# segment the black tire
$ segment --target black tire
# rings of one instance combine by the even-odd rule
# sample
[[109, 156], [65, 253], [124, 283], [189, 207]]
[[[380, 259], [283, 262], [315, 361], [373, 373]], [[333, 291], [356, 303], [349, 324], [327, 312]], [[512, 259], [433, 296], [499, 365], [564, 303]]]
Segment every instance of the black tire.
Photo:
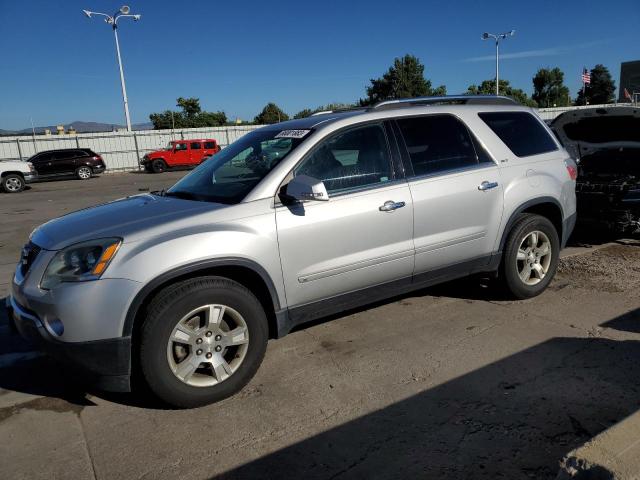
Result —
[[[534, 214], [521, 214], [510, 231], [505, 244], [499, 277], [503, 286], [508, 293], [517, 299], [532, 298], [542, 293], [547, 287], [555, 275], [559, 259], [560, 243], [556, 228], [547, 218]], [[546, 235], [551, 245], [550, 261], [543, 278], [534, 285], [527, 284], [519, 277], [517, 255], [521, 244], [528, 235], [535, 231], [539, 231]]]
[[165, 171], [167, 167], [165, 162], [161, 159], [155, 159], [157, 160], [153, 160], [151, 164], [151, 168], [154, 173], [161, 173]]
[[[166, 288], [159, 292], [149, 305], [146, 318], [141, 328], [139, 358], [142, 377], [153, 394], [170, 406], [181, 408], [190, 408], [205, 405], [227, 398], [242, 389], [253, 377], [260, 365], [265, 354], [268, 338], [268, 325], [265, 313], [259, 301], [248, 289], [236, 282], [225, 278], [211, 276], [186, 280]], [[181, 318], [201, 305], [220, 304], [230, 307], [242, 315], [249, 333], [249, 341], [244, 358], [233, 374], [216, 384], [209, 386], [193, 386], [184, 382], [173, 373], [169, 364], [167, 347], [172, 331]]]
[[80, 180], [88, 180], [92, 177], [93, 173], [91, 167], [86, 166], [82, 166], [78, 168], [77, 168], [75, 173], [76, 177]]
[[25, 183], [24, 179], [21, 175], [17, 174], [6, 174], [2, 179], [2, 186], [5, 192], [10, 193], [18, 193], [23, 191], [25, 187]]
[[150, 163], [146, 163], [142, 166], [144, 166], [144, 170], [148, 173], [153, 173], [153, 171], [152, 167]]

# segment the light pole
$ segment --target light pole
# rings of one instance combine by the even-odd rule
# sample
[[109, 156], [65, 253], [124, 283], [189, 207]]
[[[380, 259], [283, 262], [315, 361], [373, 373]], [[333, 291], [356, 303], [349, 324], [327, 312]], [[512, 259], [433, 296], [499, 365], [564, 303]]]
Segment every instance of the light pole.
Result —
[[130, 14], [130, 8], [125, 5], [120, 8], [114, 15], [108, 15], [104, 13], [83, 10], [84, 14], [90, 19], [93, 15], [103, 16], [107, 24], [111, 25], [114, 33], [117, 57], [119, 68], [124, 107], [128, 133], [132, 131], [125, 83], [123, 67], [121, 58], [117, 28], [118, 19], [127, 17], [132, 18], [136, 21], [140, 20], [141, 15], [137, 14]]
[[499, 41], [515, 34], [515, 30], [511, 30], [511, 31], [504, 33], [499, 34], [483, 33], [481, 38], [484, 40], [487, 40], [492, 37], [495, 41], [496, 51], [496, 96], [499, 95]]

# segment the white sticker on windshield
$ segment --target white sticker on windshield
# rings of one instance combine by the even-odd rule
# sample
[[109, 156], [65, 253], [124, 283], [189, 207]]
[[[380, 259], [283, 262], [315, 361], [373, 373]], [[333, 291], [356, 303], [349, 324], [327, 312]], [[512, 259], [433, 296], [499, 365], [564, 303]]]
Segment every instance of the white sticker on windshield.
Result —
[[274, 138], [302, 138], [307, 135], [310, 131], [311, 130], [284, 130], [277, 134]]

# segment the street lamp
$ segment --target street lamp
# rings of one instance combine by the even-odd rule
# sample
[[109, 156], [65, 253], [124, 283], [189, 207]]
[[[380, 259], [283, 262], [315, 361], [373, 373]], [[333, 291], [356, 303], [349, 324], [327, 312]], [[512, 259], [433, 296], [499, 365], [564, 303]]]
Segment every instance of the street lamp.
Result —
[[95, 15], [105, 17], [105, 22], [110, 25], [111, 25], [114, 33], [117, 56], [119, 67], [122, 92], [127, 127], [127, 131], [131, 132], [131, 124], [125, 83], [124, 74], [121, 58], [119, 43], [117, 29], [117, 23], [120, 18], [130, 17], [135, 21], [139, 21], [142, 15], [136, 14], [130, 14], [130, 10], [129, 6], [124, 5], [113, 15], [108, 15], [104, 13], [83, 10], [84, 14], [89, 18]]
[[482, 40], [487, 40], [492, 37], [495, 41], [496, 49], [496, 95], [499, 95], [499, 41], [515, 34], [515, 29], [505, 33], [497, 34], [486, 33], [486, 32], [482, 34]]

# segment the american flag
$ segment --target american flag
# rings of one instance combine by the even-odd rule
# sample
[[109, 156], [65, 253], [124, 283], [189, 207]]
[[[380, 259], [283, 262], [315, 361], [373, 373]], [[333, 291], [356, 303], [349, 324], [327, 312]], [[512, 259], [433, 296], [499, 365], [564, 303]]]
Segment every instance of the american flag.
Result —
[[582, 82], [585, 84], [590, 84], [591, 79], [590, 72], [585, 68], [583, 68], [582, 77]]

